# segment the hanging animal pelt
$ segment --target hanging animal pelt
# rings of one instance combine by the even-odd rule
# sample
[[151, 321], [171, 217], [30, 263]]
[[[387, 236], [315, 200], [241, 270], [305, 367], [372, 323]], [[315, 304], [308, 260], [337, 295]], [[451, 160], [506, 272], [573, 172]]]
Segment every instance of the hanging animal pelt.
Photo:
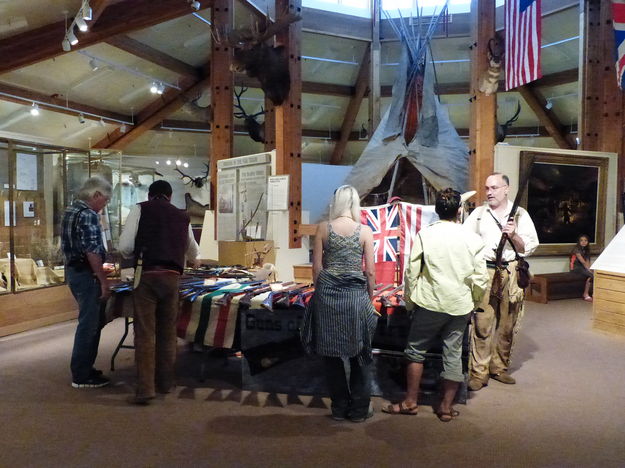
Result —
[[233, 56], [232, 71], [246, 73], [248, 77], [258, 79], [267, 98], [276, 106], [281, 105], [289, 95], [291, 78], [290, 77], [288, 58], [284, 46], [274, 46], [266, 43], [278, 33], [287, 28], [292, 23], [301, 20], [300, 16], [293, 14], [286, 14], [273, 23], [267, 17], [262, 26], [257, 23], [251, 28], [244, 28], [232, 31], [227, 35], [225, 40], [221, 41], [221, 36], [215, 29], [215, 41], [224, 42], [234, 49]]
[[480, 79], [479, 91], [484, 93], [486, 95], [490, 95], [496, 93], [502, 73], [503, 43], [500, 37], [496, 36], [495, 38], [491, 38], [488, 43], [488, 52], [489, 66]]

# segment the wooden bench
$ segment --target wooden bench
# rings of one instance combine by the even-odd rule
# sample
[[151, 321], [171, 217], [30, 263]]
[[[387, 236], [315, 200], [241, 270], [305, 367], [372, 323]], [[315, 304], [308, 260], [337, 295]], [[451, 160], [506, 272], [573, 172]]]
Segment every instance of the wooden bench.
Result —
[[546, 303], [550, 300], [573, 298], [581, 298], [583, 293], [586, 278], [580, 275], [570, 272], [562, 272], [558, 273], [537, 274], [532, 278], [530, 286], [527, 288], [525, 299], [533, 302]]

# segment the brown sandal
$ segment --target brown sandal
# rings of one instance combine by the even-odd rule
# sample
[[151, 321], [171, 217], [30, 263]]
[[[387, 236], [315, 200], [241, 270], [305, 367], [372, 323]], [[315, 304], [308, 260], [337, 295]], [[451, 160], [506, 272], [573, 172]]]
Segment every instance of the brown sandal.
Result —
[[452, 408], [449, 412], [444, 412], [440, 410], [440, 408], [435, 411], [436, 416], [438, 417], [440, 421], [444, 422], [448, 422], [460, 415], [459, 411], [456, 410]]
[[405, 402], [401, 402], [397, 405], [389, 404], [382, 408], [382, 412], [393, 415], [418, 415], [418, 404], [412, 407], [408, 407], [403, 403]]

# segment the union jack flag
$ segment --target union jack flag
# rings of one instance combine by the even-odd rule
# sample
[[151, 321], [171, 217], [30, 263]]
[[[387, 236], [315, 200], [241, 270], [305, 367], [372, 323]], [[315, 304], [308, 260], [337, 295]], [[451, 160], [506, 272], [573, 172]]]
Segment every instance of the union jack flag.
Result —
[[387, 284], [403, 282], [403, 272], [408, 261], [414, 238], [420, 229], [438, 219], [433, 206], [424, 206], [401, 202], [371, 207], [362, 207], [361, 212], [361, 222], [372, 229], [374, 240], [374, 256], [376, 267], [376, 282]]
[[615, 69], [616, 68], [618, 86], [625, 91], [625, 0], [612, 0], [612, 6], [613, 24], [615, 37], [616, 59]]

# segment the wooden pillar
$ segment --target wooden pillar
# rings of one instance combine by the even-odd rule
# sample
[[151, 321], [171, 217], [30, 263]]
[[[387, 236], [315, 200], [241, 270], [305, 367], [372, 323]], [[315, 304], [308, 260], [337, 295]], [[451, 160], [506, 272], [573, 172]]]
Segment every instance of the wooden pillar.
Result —
[[[619, 153], [617, 193], [623, 193], [624, 189], [625, 170], [624, 105], [623, 92], [618, 87], [615, 68], [614, 43], [611, 2], [604, 0], [583, 0], [582, 34], [583, 38], [582, 77], [582, 94], [578, 134], [581, 149]], [[623, 210], [620, 195], [617, 202], [619, 212]]]
[[495, 0], [471, 0], [471, 22], [472, 26], [471, 53], [470, 113], [471, 117], [469, 135], [470, 135], [469, 144], [470, 157], [468, 190], [477, 190], [475, 202], [478, 207], [485, 198], [484, 184], [486, 177], [494, 170], [494, 154], [496, 115], [496, 93], [487, 96], [479, 90], [480, 77], [485, 73], [488, 67], [487, 47], [489, 39], [493, 38], [495, 34]]
[[[301, 248], [301, 235], [300, 231], [301, 219], [301, 91], [302, 87], [301, 76], [301, 56], [300, 52], [302, 21], [298, 21], [289, 25], [287, 30], [277, 34], [277, 42], [285, 47], [285, 52], [288, 57], [291, 82], [289, 95], [282, 105], [275, 107], [276, 151], [276, 171], [278, 175], [289, 175], [289, 248]], [[275, 0], [276, 21], [281, 16], [289, 13], [301, 15], [301, 0]]]
[[380, 24], [381, 0], [372, 0], [372, 34], [370, 50], [369, 79], [369, 134], [371, 138], [380, 123], [381, 93], [380, 69], [381, 61]]
[[[212, 41], [211, 66], [211, 91], [213, 116], [212, 125], [210, 153], [211, 208], [215, 209], [216, 205], [217, 175], [217, 161], [231, 157], [233, 149], [233, 97], [234, 77], [229, 67], [232, 61], [232, 49], [225, 44]], [[221, 31], [231, 30], [233, 23], [233, 0], [215, 0], [211, 14], [213, 24]]]
[[275, 143], [276, 132], [275, 108], [273, 104], [269, 99], [265, 98], [265, 108], [266, 112], [264, 115], [264, 132], [265, 136], [264, 151], [271, 151], [276, 148], [276, 141]]

